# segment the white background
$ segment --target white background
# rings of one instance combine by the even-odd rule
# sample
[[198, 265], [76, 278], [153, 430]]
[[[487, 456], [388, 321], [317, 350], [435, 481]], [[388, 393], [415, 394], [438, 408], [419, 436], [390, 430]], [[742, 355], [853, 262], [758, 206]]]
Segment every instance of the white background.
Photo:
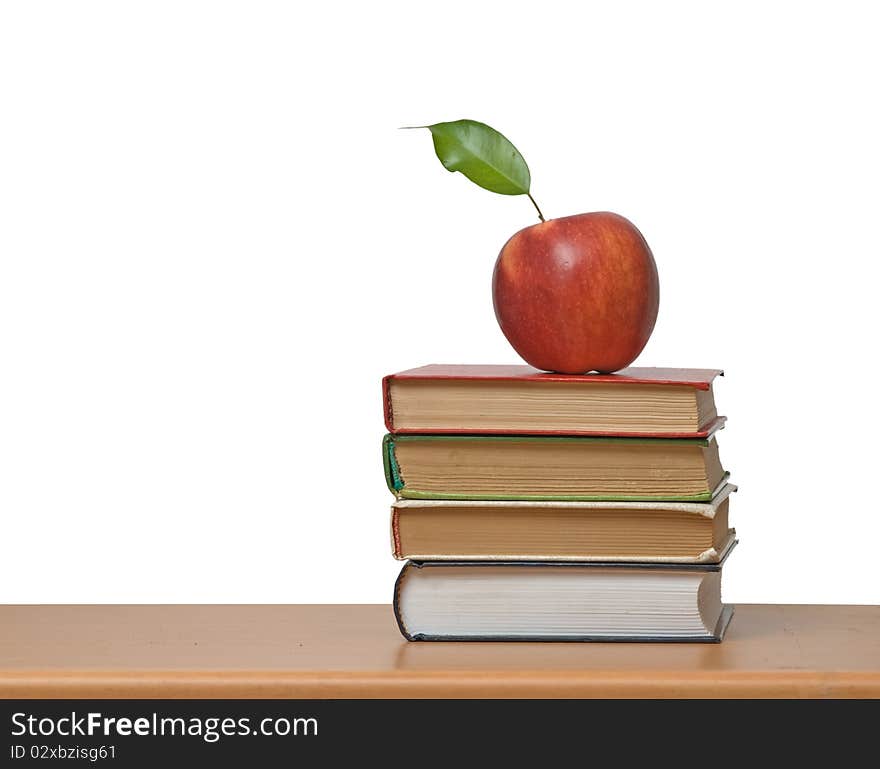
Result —
[[722, 457], [741, 489], [731, 509], [742, 542], [726, 567], [725, 599], [739, 602], [880, 603], [873, 553], [880, 535], [876, 498], [878, 199], [877, 22], [868, 3], [475, 3], [5, 2], [0, 22], [0, 601], [15, 602], [387, 602], [399, 565], [389, 556], [387, 492], [380, 463], [382, 374], [430, 362], [517, 362], [493, 319], [489, 280], [497, 251], [513, 232], [536, 221], [528, 199], [492, 195], [441, 169], [427, 133], [396, 128], [470, 116], [502, 129], [531, 164], [534, 195], [549, 217], [607, 208], [633, 219], [653, 248], [661, 279], [661, 310], [655, 332], [638, 363], [725, 368], [716, 399], [730, 420], [720, 437]]

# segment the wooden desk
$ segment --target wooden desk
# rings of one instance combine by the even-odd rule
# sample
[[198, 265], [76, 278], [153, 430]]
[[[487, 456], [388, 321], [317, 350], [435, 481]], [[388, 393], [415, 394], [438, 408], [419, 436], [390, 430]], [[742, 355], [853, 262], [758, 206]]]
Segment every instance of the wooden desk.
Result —
[[0, 698], [266, 698], [631, 697], [880, 697], [880, 606], [819, 606], [739, 605], [723, 644], [584, 644], [406, 643], [397, 632], [389, 605], [173, 605], [0, 606]]

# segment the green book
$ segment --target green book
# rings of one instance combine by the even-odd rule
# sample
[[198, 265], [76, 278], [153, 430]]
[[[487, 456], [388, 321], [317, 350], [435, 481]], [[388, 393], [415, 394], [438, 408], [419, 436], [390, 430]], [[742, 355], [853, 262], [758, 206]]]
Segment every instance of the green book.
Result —
[[389, 435], [383, 439], [383, 460], [388, 488], [399, 498], [426, 499], [599, 501], [709, 501], [730, 475], [723, 470], [714, 436], [703, 439], [681, 439], [602, 437], [546, 437], [454, 435]]

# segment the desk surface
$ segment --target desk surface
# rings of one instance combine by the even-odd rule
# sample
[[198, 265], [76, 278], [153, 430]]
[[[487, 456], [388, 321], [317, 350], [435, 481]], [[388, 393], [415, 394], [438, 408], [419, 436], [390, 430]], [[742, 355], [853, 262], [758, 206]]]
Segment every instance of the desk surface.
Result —
[[880, 606], [739, 605], [725, 640], [722, 644], [406, 643], [398, 633], [389, 605], [7, 605], [0, 608], [0, 698], [197, 698], [694, 697], [880, 697]]

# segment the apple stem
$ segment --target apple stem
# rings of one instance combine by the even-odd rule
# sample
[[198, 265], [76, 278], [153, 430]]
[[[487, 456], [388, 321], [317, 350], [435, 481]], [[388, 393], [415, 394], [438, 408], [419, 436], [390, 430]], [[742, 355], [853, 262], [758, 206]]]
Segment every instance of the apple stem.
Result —
[[545, 219], [538, 205], [530, 193], [527, 193], [528, 198], [529, 198], [536, 209], [541, 222], [545, 222]]

